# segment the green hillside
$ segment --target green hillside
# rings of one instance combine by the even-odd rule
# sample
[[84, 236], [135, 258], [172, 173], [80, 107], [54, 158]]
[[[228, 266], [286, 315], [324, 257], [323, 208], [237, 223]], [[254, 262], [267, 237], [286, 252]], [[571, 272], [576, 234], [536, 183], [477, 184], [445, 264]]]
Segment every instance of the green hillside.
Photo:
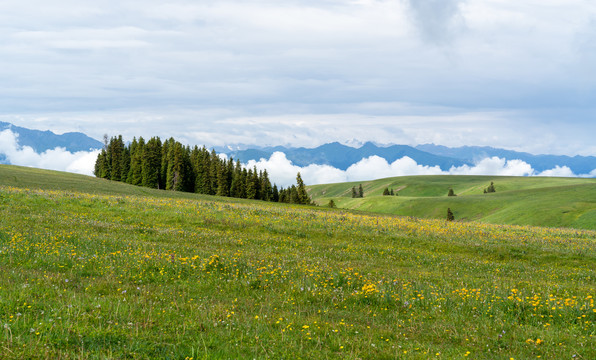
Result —
[[[569, 178], [518, 177], [459, 176], [410, 176], [382, 179], [373, 181], [309, 186], [309, 194], [318, 205], [326, 205], [332, 198], [338, 207], [343, 208], [413, 217], [444, 219], [448, 207], [452, 210], [457, 220], [472, 220], [486, 223], [528, 225], [556, 227], [569, 227], [585, 229], [596, 229], [596, 179]], [[360, 184], [364, 187], [364, 198], [351, 198], [351, 188]], [[398, 192], [399, 196], [382, 196], [383, 190], [388, 187]], [[495, 184], [496, 193], [484, 194], [483, 190], [489, 186], [492, 180]], [[450, 187], [455, 191], [456, 197], [447, 197]]]
[[[149, 189], [79, 175], [0, 165], [0, 359], [9, 359], [322, 359], [573, 359], [595, 359], [596, 326], [596, 232], [587, 230], [484, 224], [392, 216], [353, 211], [225, 198]], [[540, 186], [528, 184], [522, 193], [541, 190]], [[433, 195], [431, 180], [426, 188], [419, 184], [421, 191]]]
[[[139, 196], [162, 197], [166, 196], [172, 198], [200, 198], [201, 195], [170, 191], [166, 192], [162, 190], [153, 189], [145, 187], [131, 185], [124, 183], [111, 181], [95, 177], [63, 172], [10, 165], [0, 165], [0, 185], [14, 187], [36, 189], [81, 192], [92, 194], [131, 196]], [[235, 199], [228, 199], [233, 202]]]

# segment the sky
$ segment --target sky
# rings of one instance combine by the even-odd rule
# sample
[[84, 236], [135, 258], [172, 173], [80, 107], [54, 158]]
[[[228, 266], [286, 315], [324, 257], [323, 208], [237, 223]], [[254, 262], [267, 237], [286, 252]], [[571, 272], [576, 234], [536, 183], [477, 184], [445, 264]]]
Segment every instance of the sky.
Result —
[[29, 128], [58, 132], [80, 131], [98, 139], [108, 135], [173, 137], [184, 143], [211, 146], [246, 144], [314, 147], [329, 142], [353, 143], [373, 141], [379, 144], [423, 144], [492, 146], [538, 154], [596, 155], [596, 45], [596, 2], [589, 0], [348, 0], [202, 1], [108, 0], [97, 2], [74, 0], [2, 0], [0, 8], [0, 120]]

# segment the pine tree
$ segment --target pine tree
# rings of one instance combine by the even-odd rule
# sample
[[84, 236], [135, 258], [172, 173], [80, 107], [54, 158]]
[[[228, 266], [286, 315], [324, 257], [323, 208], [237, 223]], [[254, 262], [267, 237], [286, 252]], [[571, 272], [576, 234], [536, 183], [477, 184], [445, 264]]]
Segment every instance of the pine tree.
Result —
[[275, 202], [279, 202], [280, 200], [280, 194], [278, 188], [276, 184], [273, 185], [272, 193], [272, 197], [271, 201]]
[[221, 162], [217, 168], [217, 188], [216, 195], [221, 196], [229, 196], [229, 191], [230, 185], [228, 182], [228, 165], [225, 160], [221, 161]]
[[170, 154], [171, 148], [175, 142], [174, 138], [170, 136], [170, 138], [164, 141], [161, 147], [160, 163], [159, 178], [159, 184], [158, 188], [163, 189], [167, 189], [167, 177], [170, 158], [169, 156]]
[[485, 195], [487, 193], [492, 193], [496, 192], [494, 185], [494, 184], [492, 181], [491, 184], [485, 189], [484, 190]]
[[161, 142], [159, 137], [153, 137], [148, 141], [143, 150], [142, 173], [142, 185], [146, 187], [155, 188], [160, 188], [159, 181], [160, 177], [161, 157], [162, 150], [161, 147]]
[[452, 196], [456, 196], [456, 195], [451, 187], [448, 192], [448, 196], [450, 197]]
[[336, 205], [333, 199], [330, 199], [328, 205], [329, 208], [336, 208]]
[[279, 197], [278, 202], [283, 203], [287, 203], [289, 202], [287, 190], [282, 187], [279, 190]]
[[123, 166], [123, 158], [124, 144], [121, 134], [120, 136], [112, 138], [108, 146], [108, 152], [111, 156], [110, 155], [111, 164], [110, 179], [114, 181], [121, 181], [124, 167]]
[[454, 216], [454, 215], [450, 209], [449, 207], [447, 210], [447, 221], [453, 221], [455, 219]]
[[221, 162], [219, 157], [213, 148], [210, 154], [210, 165], [208, 180], [209, 178], [209, 190], [210, 188], [209, 194], [214, 196], [217, 192], [218, 186], [218, 177], [217, 175], [219, 171], [219, 167], [221, 166]]
[[209, 175], [211, 166], [211, 160], [210, 155], [207, 149], [204, 147], [200, 149], [196, 167], [197, 167], [196, 174], [195, 188], [195, 192], [202, 194], [211, 194], [210, 182], [211, 183]]
[[292, 185], [289, 189], [289, 203], [295, 204], [299, 204], [300, 199], [299, 196], [297, 189], [295, 185]]
[[386, 196], [390, 195], [390, 192], [388, 188], [385, 188], [382, 195], [385, 196]]
[[394, 196], [395, 195], [394, 190], [395, 189], [391, 189], [390, 194], [390, 196]]
[[310, 198], [307, 193], [304, 183], [302, 179], [299, 171], [296, 178], [297, 184], [296, 192], [297, 190], [297, 198], [295, 202], [299, 204], [310, 204], [311, 202]]
[[96, 160], [94, 171], [94, 175], [97, 177], [106, 179], [109, 178], [109, 170], [107, 158], [107, 153], [106, 149], [102, 149]]
[[359, 198], [363, 198], [364, 196], [363, 188], [361, 184], [359, 186], [358, 192], [358, 196]]
[[249, 168], [248, 173], [246, 179], [246, 183], [245, 187], [246, 191], [246, 198], [249, 199], [256, 199], [257, 191], [256, 184], [254, 180], [253, 170]]
[[233, 167], [232, 174], [232, 178], [230, 188], [230, 196], [239, 198], [242, 197], [241, 194], [240, 187], [240, 183], [242, 175], [242, 171], [240, 162], [237, 159], [235, 166]]
[[131, 159], [130, 148], [125, 146], [122, 155], [122, 162], [121, 181], [123, 182], [127, 182], [128, 184], [128, 176], [130, 171]]
[[271, 183], [269, 179], [268, 174], [266, 170], [263, 170], [262, 175], [260, 180], [261, 188], [261, 199], [265, 201], [271, 201], [273, 196]]

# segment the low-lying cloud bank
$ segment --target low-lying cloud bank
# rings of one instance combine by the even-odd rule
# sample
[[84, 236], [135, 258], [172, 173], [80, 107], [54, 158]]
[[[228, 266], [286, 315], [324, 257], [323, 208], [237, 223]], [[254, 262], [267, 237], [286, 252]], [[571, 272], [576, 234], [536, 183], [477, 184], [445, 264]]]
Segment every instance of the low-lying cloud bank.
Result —
[[[296, 183], [296, 174], [300, 172], [304, 182], [310, 185], [319, 184], [370, 180], [388, 177], [415, 175], [483, 175], [510, 176], [549, 176], [572, 177], [596, 177], [596, 168], [588, 174], [574, 174], [568, 166], [558, 166], [552, 169], [541, 172], [535, 171], [530, 164], [520, 160], [508, 160], [496, 157], [483, 159], [473, 166], [453, 167], [447, 171], [442, 170], [439, 166], [431, 166], [421, 165], [409, 157], [404, 157], [391, 163], [378, 156], [372, 156], [364, 159], [352, 165], [345, 171], [326, 165], [320, 165], [312, 164], [305, 167], [296, 166], [281, 152], [275, 152], [269, 159], [251, 160], [245, 165], [251, 168], [255, 166], [260, 170], [267, 170], [271, 180], [279, 186], [286, 187]], [[73, 153], [59, 147], [37, 154], [31, 147], [18, 145], [18, 135], [9, 130], [0, 131], [0, 154], [4, 155], [10, 164], [70, 172], [88, 175], [93, 175], [94, 165], [100, 150], [77, 152]]]
[[76, 173], [87, 175], [93, 175], [94, 165], [100, 150], [88, 151], [82, 151], [73, 153], [68, 151], [64, 148], [59, 147], [42, 153], [38, 153], [32, 148], [28, 146], [20, 146], [18, 143], [18, 135], [9, 130], [0, 131], [0, 154], [4, 155], [9, 164], [25, 166]]
[[536, 172], [531, 165], [521, 160], [508, 160], [496, 157], [483, 159], [473, 166], [452, 167], [447, 171], [442, 170], [439, 166], [431, 166], [421, 165], [409, 157], [404, 157], [389, 164], [385, 159], [378, 156], [372, 156], [352, 165], [344, 171], [327, 165], [309, 165], [305, 167], [296, 166], [281, 152], [276, 152], [268, 159], [252, 160], [247, 163], [248, 168], [255, 166], [260, 170], [267, 169], [270, 179], [279, 186], [288, 186], [295, 183], [295, 175], [300, 172], [305, 183], [310, 185], [319, 184], [370, 180], [388, 177], [416, 175], [484, 175], [507, 176], [547, 176], [570, 177], [596, 177], [596, 169], [589, 174], [574, 174], [568, 166], [558, 166], [552, 169], [541, 172]]

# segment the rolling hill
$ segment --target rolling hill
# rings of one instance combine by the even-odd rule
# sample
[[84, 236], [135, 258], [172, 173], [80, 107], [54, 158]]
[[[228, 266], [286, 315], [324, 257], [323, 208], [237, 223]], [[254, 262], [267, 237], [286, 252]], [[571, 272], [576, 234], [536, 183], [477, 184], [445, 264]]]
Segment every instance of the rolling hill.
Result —
[[[360, 184], [359, 182], [309, 186], [309, 194], [318, 205], [326, 205], [332, 198], [338, 207], [349, 209], [414, 217], [444, 219], [448, 208], [452, 210], [457, 220], [474, 221], [497, 224], [507, 224], [596, 229], [596, 179], [570, 178], [471, 176], [411, 176], [381, 179], [362, 183], [364, 190], [365, 198], [351, 198], [351, 188]], [[381, 196], [386, 187], [398, 191], [398, 196]], [[496, 193], [484, 194], [483, 190], [490, 185], [491, 180], [495, 183]], [[447, 197], [450, 187], [456, 192], [457, 197]]]
[[[293, 205], [150, 189], [79, 175], [21, 167], [0, 165], [0, 316], [3, 326], [0, 355], [1, 359], [242, 359], [246, 358], [369, 359], [541, 358], [550, 359], [595, 359], [596, 309], [593, 292], [596, 287], [596, 232], [587, 230], [486, 224], [403, 217], [321, 207]], [[495, 179], [498, 193], [483, 197], [479, 193], [489, 178], [431, 177], [384, 180], [365, 184], [369, 200], [383, 196], [370, 195], [389, 185], [403, 187], [399, 199], [440, 200], [445, 186], [453, 186], [460, 194], [456, 200], [465, 202], [476, 197], [480, 204], [508, 193], [526, 193], [525, 206], [548, 190], [590, 196], [589, 182], [566, 183], [567, 179]], [[341, 196], [349, 184], [336, 184], [319, 190]]]

